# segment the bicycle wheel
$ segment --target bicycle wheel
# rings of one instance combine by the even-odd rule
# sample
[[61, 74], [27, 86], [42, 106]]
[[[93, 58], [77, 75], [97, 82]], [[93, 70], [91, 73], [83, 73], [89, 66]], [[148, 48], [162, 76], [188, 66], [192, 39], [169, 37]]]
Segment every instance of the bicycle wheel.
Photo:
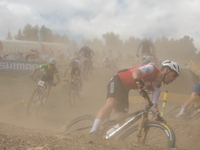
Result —
[[69, 91], [69, 101], [71, 106], [74, 107], [75, 106], [76, 92], [74, 88], [70, 86]]
[[41, 95], [40, 96], [39, 90], [40, 89], [36, 88], [31, 96], [31, 98], [30, 98], [27, 106], [26, 113], [29, 117], [36, 108], [36, 104], [38, 99], [40, 99]]
[[178, 114], [179, 114], [182, 107], [181, 105], [179, 106], [177, 106], [172, 108], [166, 113], [164, 117], [171, 119], [176, 119]]
[[82, 116], [81, 116], [73, 120], [64, 126], [61, 130], [61, 132], [73, 133], [82, 134], [88, 134], [90, 131], [94, 122], [95, 118], [93, 115], [84, 115]]
[[[36, 105], [36, 107], [37, 109], [36, 109], [36, 115], [38, 117], [41, 116], [44, 110], [45, 107], [44, 105], [43, 102], [42, 102], [43, 96], [41, 96], [40, 100], [39, 98]], [[42, 94], [41, 94], [42, 95]]]
[[[175, 145], [175, 136], [174, 132], [170, 126], [162, 122], [158, 121], [149, 121], [146, 127], [147, 130], [148, 128], [148, 132], [145, 139], [144, 139], [139, 142], [146, 145], [155, 146], [166, 148], [166, 147], [173, 148]], [[125, 132], [118, 138], [122, 140], [133, 141], [135, 142], [138, 135], [138, 130], [139, 124], [125, 130]], [[143, 132], [142, 133], [143, 135]], [[142, 140], [142, 137], [141, 138]]]
[[90, 75], [93, 75], [93, 67], [91, 63], [88, 63], [88, 71]]
[[83, 75], [85, 80], [87, 81], [88, 79], [88, 69], [87, 64], [88, 63], [84, 62], [83, 67]]

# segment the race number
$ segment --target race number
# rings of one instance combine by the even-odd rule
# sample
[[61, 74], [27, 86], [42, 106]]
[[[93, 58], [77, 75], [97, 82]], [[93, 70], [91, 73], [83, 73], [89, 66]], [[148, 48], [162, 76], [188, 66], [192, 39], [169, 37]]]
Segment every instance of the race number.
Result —
[[38, 85], [43, 87], [45, 82], [44, 81], [40, 81], [39, 80]]

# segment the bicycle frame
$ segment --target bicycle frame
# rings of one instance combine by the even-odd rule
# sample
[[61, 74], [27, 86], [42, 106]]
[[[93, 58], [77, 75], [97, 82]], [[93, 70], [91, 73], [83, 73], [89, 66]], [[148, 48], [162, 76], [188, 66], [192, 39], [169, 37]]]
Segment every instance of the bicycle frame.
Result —
[[[120, 121], [130, 117], [131, 116], [133, 116], [131, 119], [126, 122], [121, 126], [113, 132], [110, 134], [106, 136], [106, 139], [114, 138], [115, 137], [125, 130], [136, 122], [141, 118], [142, 119], [141, 122], [143, 122], [144, 118], [148, 118], [148, 110], [144, 109], [142, 110], [140, 110], [136, 112], [130, 114], [123, 117], [119, 120], [118, 121], [114, 120], [117, 122], [121, 122]], [[107, 124], [106, 122], [105, 124]], [[100, 134], [101, 136], [101, 133]]]
[[[149, 108], [152, 111], [154, 116], [158, 116], [159, 114], [157, 110], [152, 106], [154, 106], [148, 95], [147, 91], [141, 91], [140, 94], [147, 100], [149, 104], [144, 109], [137, 111], [125, 116], [118, 120], [118, 122], [122, 122], [121, 121], [130, 117], [133, 116], [133, 117], [126, 122], [121, 126], [114, 131], [108, 135], [107, 134], [106, 139], [114, 138], [115, 137], [128, 128], [140, 119], [141, 119], [139, 125], [138, 131], [138, 135], [136, 139], [136, 143], [140, 142], [141, 135], [142, 129], [146, 126], [144, 125], [148, 122], [148, 118]], [[145, 139], [149, 129], [145, 128], [144, 133], [142, 139], [143, 142], [145, 142]], [[100, 134], [101, 136], [101, 133]]]

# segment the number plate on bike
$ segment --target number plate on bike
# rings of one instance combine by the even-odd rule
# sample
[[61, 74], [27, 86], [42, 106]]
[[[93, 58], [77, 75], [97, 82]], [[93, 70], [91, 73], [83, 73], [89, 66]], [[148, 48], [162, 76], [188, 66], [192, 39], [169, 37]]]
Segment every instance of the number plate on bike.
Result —
[[39, 80], [38, 85], [43, 87], [45, 82], [44, 81], [40, 81]]

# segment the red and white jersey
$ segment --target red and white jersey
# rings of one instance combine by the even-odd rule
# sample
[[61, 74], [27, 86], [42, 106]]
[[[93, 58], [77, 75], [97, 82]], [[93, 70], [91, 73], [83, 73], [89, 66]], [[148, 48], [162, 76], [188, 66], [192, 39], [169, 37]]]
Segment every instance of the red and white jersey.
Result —
[[156, 82], [156, 79], [160, 71], [154, 66], [149, 64], [146, 64], [146, 65], [135, 67], [123, 72], [119, 72], [118, 75], [120, 78], [124, 86], [127, 90], [136, 89], [138, 89], [136, 84], [135, 83], [134, 78], [132, 76], [132, 71], [138, 69], [140, 69], [142, 73], [142, 74], [139, 78], [143, 80], [145, 84], [146, 89], [150, 91], [153, 91], [152, 96], [152, 102], [154, 103], [158, 103], [158, 99], [161, 91], [161, 84], [160, 82]]

